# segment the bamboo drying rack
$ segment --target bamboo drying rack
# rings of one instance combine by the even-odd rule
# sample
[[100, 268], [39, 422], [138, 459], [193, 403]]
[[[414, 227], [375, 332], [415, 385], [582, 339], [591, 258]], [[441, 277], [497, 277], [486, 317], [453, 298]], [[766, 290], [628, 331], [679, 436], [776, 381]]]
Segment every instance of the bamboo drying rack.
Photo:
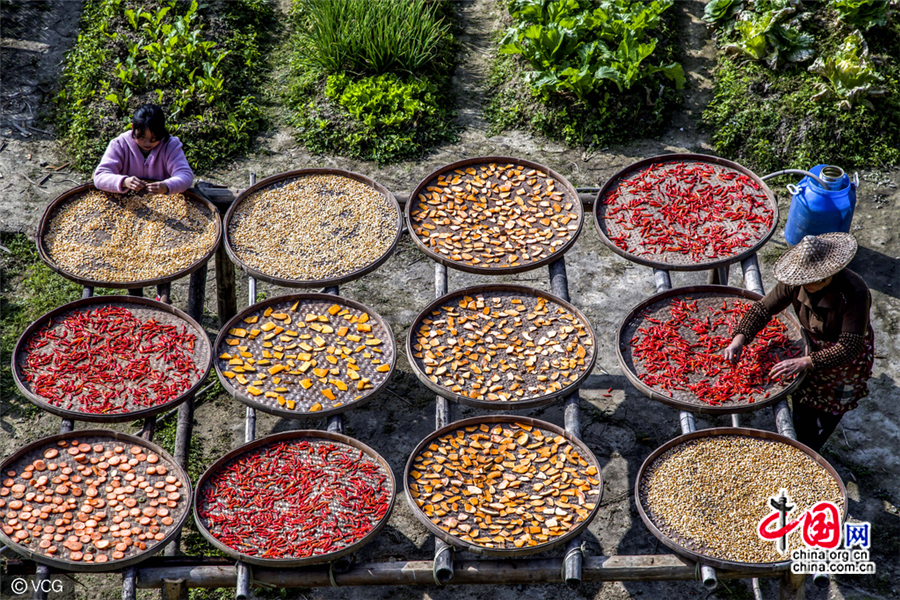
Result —
[[[707, 589], [715, 589], [719, 579], [754, 579], [754, 589], [758, 591], [757, 578], [780, 579], [780, 597], [786, 600], [801, 600], [805, 595], [805, 576], [782, 571], [762, 573], [740, 570], [717, 570], [674, 554], [648, 555], [586, 555], [579, 536], [568, 543], [563, 557], [455, 561], [452, 547], [435, 537], [434, 560], [361, 563], [355, 565], [345, 556], [330, 564], [297, 570], [251, 567], [244, 562], [218, 558], [176, 556], [179, 536], [165, 548], [164, 556], [152, 556], [138, 565], [122, 570], [124, 600], [135, 600], [137, 589], [160, 588], [162, 600], [187, 600], [189, 588], [236, 588], [236, 600], [251, 598], [251, 584], [289, 588], [305, 587], [397, 585], [481, 585], [488, 584], [565, 583], [574, 589], [583, 581], [682, 581], [701, 580]], [[221, 243], [215, 253], [218, 316], [221, 327], [236, 314], [235, 269]], [[186, 468], [195, 401], [193, 397], [179, 407], [174, 458]], [[202, 318], [207, 271], [206, 264], [191, 274], [187, 313], [197, 320]], [[548, 265], [552, 293], [568, 302], [570, 298], [564, 255]], [[577, 389], [565, 399], [564, 418], [566, 432], [580, 438], [580, 397]], [[764, 294], [756, 253], [740, 260], [745, 289]], [[198, 188], [223, 214], [240, 191], [207, 184]], [[11, 575], [34, 574], [37, 581], [48, 580], [53, 568], [30, 561], [10, 560], [7, 573]], [[785, 399], [772, 408], [778, 433], [796, 440], [790, 409]], [[450, 401], [438, 395], [435, 399], [435, 430], [452, 423]], [[437, 298], [448, 293], [447, 266], [435, 262], [435, 293]], [[657, 293], [673, 288], [668, 270], [652, 269]], [[245, 418], [245, 442], [256, 438], [256, 410], [247, 406]], [[709, 283], [727, 285], [730, 264], [710, 270]], [[600, 188], [577, 188], [578, 198], [589, 211]], [[679, 420], [683, 434], [697, 431], [693, 413], [680, 411]], [[328, 417], [327, 431], [343, 434], [343, 414]], [[152, 441], [156, 417], [146, 418], [140, 436]], [[250, 305], [256, 303], [256, 279], [248, 276]], [[158, 285], [158, 296], [169, 303], [169, 284]], [[35, 584], [34, 600], [46, 600], [46, 588]], [[63, 418], [60, 432], [72, 431], [74, 422]], [[338, 295], [338, 286], [326, 287], [323, 292]], [[739, 414], [731, 414], [732, 426], [740, 426]], [[84, 287], [83, 298], [93, 296], [93, 287]], [[402, 207], [410, 195], [396, 194]], [[250, 187], [256, 184], [256, 173], [250, 172]], [[197, 398], [213, 386], [209, 385], [197, 392]], [[131, 295], [143, 295], [143, 290], [130, 290]], [[817, 578], [816, 584], [827, 583], [827, 579]]]

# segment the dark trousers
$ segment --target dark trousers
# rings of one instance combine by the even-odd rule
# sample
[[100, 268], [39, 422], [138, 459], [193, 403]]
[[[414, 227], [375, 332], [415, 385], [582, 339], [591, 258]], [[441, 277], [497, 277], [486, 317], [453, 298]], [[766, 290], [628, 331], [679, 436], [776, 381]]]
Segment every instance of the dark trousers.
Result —
[[793, 421], [798, 441], [818, 452], [837, 427], [843, 415], [836, 415], [830, 412], [825, 412], [808, 406], [802, 403], [796, 402], [793, 407]]

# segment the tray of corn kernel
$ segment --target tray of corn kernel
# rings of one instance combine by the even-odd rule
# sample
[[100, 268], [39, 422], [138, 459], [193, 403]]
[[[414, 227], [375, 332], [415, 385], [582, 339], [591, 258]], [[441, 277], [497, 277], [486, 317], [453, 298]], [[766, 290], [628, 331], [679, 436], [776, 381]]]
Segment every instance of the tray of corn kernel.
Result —
[[546, 292], [524, 286], [505, 284], [496, 284], [462, 289], [437, 299], [422, 311], [413, 322], [407, 341], [407, 352], [415, 374], [429, 388], [448, 399], [468, 405], [489, 409], [528, 408], [546, 404], [574, 392], [592, 371], [597, 355], [593, 331], [585, 316], [571, 304]]
[[[634, 488], [636, 506], [645, 525], [662, 543], [689, 560], [727, 570], [761, 573], [789, 569], [791, 550], [804, 548], [804, 523], [784, 536], [785, 553], [779, 552], [776, 541], [763, 539], [758, 532], [759, 523], [773, 514], [772, 500], [779, 504], [783, 492], [791, 509], [786, 522], [797, 521], [809, 509], [816, 509], [816, 518], [827, 517], [815, 528], [823, 530], [828, 519], [840, 533], [847, 511], [847, 492], [837, 472], [826, 460], [800, 442], [773, 432], [746, 428], [724, 427], [699, 430], [671, 440], [650, 454], [639, 469]], [[820, 512], [822, 502], [833, 502], [837, 515]], [[776, 523], [766, 526], [767, 532], [778, 528]]]
[[553, 424], [526, 417], [499, 415], [457, 421], [432, 433], [416, 447], [406, 465], [404, 483], [407, 500], [414, 513], [431, 532], [451, 545], [479, 554], [506, 557], [542, 552], [567, 542], [587, 527], [598, 511], [602, 492], [602, 483], [598, 461], [584, 443]]
[[150, 194], [144, 191], [115, 194], [97, 190], [93, 184], [85, 184], [64, 192], [46, 208], [38, 228], [38, 252], [43, 261], [54, 271], [82, 285], [112, 288], [133, 288], [163, 284], [186, 276], [205, 265], [217, 248], [222, 237], [222, 227], [217, 210], [211, 202], [189, 191], [175, 194]]
[[537, 163], [511, 157], [479, 157], [456, 162], [439, 169], [424, 179], [410, 196], [406, 209], [410, 234], [416, 245], [433, 260], [462, 271], [492, 275], [516, 273], [538, 268], [561, 257], [576, 241], [583, 223], [583, 209], [576, 191], [568, 181], [559, 174]]
[[215, 367], [221, 383], [240, 401], [252, 407], [286, 418], [316, 418], [343, 412], [372, 399], [386, 387], [395, 366], [396, 352], [393, 334], [388, 323], [371, 309], [355, 301], [329, 294], [305, 293], [273, 298], [247, 308], [228, 322], [217, 337]]
[[283, 287], [306, 288], [338, 285], [358, 278], [376, 269], [390, 257], [399, 242], [402, 228], [402, 214], [397, 200], [387, 188], [368, 177], [340, 169], [301, 169], [271, 176], [245, 190], [234, 202], [224, 218], [225, 248], [232, 260], [251, 276]]

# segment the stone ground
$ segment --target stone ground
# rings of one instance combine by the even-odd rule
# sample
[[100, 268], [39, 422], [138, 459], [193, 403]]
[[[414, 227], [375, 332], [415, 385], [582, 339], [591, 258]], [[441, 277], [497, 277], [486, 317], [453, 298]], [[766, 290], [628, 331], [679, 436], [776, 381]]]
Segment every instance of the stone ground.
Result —
[[[606, 149], [590, 155], [517, 130], [488, 138], [482, 112], [493, 31], [499, 24], [498, 5], [492, 0], [458, 2], [463, 57], [456, 75], [461, 133], [460, 141], [437, 148], [419, 160], [382, 167], [338, 157], [311, 156], [295, 143], [289, 129], [277, 128], [262, 134], [252, 154], [198, 177], [235, 188], [246, 187], [250, 170], [262, 177], [301, 167], [329, 165], [369, 175], [396, 192], [407, 192], [438, 166], [469, 156], [510, 155], [537, 161], [562, 173], [576, 186], [599, 186], [617, 170], [638, 159], [663, 153], [684, 151], [711, 152], [707, 137], [695, 120], [711, 95], [710, 73], [715, 51], [701, 22], [702, 1], [676, 2], [677, 25], [685, 34], [684, 63], [690, 82], [682, 112], [675, 117], [672, 128], [659, 138]], [[852, 266], [872, 288], [877, 355], [870, 396], [845, 418], [823, 451], [848, 486], [851, 517], [873, 523], [873, 556], [879, 572], [874, 576], [835, 578], [827, 589], [808, 588], [808, 599], [900, 598], [900, 493], [898, 380], [900, 301], [900, 244], [893, 224], [900, 216], [897, 169], [887, 172], [863, 172], [854, 224], [861, 248]], [[566, 258], [572, 302], [586, 314], [597, 333], [600, 354], [596, 369], [581, 390], [583, 437], [601, 461], [605, 486], [601, 511], [585, 537], [591, 554], [652, 554], [666, 551], [641, 523], [633, 501], [632, 486], [638, 467], [652, 450], [680, 433], [676, 411], [648, 400], [627, 382], [615, 358], [615, 333], [630, 308], [654, 292], [651, 271], [620, 258], [603, 246], [589, 220]], [[47, 202], [87, 176], [60, 170], [38, 186], [47, 165], [63, 165], [67, 158], [41, 114], [55, 88], [60, 59], [75, 39], [80, 2], [53, 0], [43, 3], [24, 3], [24, 11], [3, 17], [0, 45], [4, 84], [0, 94], [0, 214], [0, 230], [32, 233]], [[631, 598], [753, 598], [748, 581], [734, 581], [709, 594], [696, 582], [666, 582], [585, 584], [573, 592], [560, 585], [290, 590], [283, 596], [271, 590], [260, 596], [313, 599], [362, 598], [449, 599], [589, 598], [607, 600]], [[434, 427], [433, 395], [417, 381], [403, 353], [387, 394], [345, 415], [345, 432], [379, 450], [399, 476], [411, 450]], [[415, 314], [433, 298], [433, 264], [405, 237], [392, 257], [376, 272], [342, 287], [341, 294], [368, 304], [389, 321], [401, 345]], [[199, 406], [193, 435], [207, 464], [242, 443], [244, 407], [225, 395]], [[357, 556], [361, 560], [428, 559], [433, 541], [399, 497], [387, 528]], [[59, 419], [48, 414], [29, 419], [21, 401], [12, 397], [2, 402], [0, 455], [5, 456], [26, 443], [58, 431]], [[121, 597], [119, 577], [76, 575], [74, 589], [78, 599]], [[304, 427], [324, 428], [324, 421], [303, 423], [258, 414], [257, 436]], [[787, 246], [779, 233], [762, 251], [760, 261], [766, 288], [772, 287], [771, 265]], [[546, 269], [500, 279], [550, 290]], [[560, 424], [564, 421], [560, 405], [518, 412]], [[742, 417], [745, 426], [774, 430], [774, 421], [769, 410]], [[214, 269], [210, 269], [205, 325], [215, 333]], [[450, 290], [485, 282], [487, 278], [450, 271]], [[674, 285], [705, 283], [706, 273], [675, 273]], [[173, 284], [174, 303], [183, 307], [186, 301], [186, 282]], [[239, 273], [238, 308], [248, 305], [246, 278]], [[698, 427], [727, 426], [727, 418], [699, 418]], [[764, 598], [775, 598], [778, 592], [774, 582], [762, 580]], [[290, 292], [261, 283], [259, 291], [269, 297]], [[455, 419], [484, 413], [473, 409], [454, 406]], [[784, 188], [778, 188], [783, 221], [789, 199]], [[731, 285], [741, 285], [740, 274], [731, 273]], [[147, 590], [138, 597], [157, 597]], [[4, 581], [0, 596], [10, 590]]]

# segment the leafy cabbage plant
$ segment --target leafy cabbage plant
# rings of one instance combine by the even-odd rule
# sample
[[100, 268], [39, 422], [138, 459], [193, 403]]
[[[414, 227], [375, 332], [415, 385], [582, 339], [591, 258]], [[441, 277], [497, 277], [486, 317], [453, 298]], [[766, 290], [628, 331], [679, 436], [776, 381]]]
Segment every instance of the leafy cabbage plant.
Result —
[[533, 68], [525, 74], [526, 82], [546, 98], [552, 93], [570, 93], [582, 101], [602, 90], [607, 81], [615, 85], [621, 92], [659, 72], [673, 82], [679, 90], [684, 86], [685, 78], [681, 64], [655, 65], [649, 61], [657, 45], [657, 39], [649, 34], [660, 26], [660, 16], [673, 5], [673, 0], [655, 0], [648, 2], [633, 0], [601, 0], [599, 4], [584, 0], [512, 0], [508, 8], [516, 24], [506, 32], [500, 48], [500, 54], [521, 54]]
[[799, 23], [795, 18], [796, 10], [793, 2], [782, 2], [771, 10], [760, 13], [746, 11], [741, 13], [740, 18], [735, 25], [735, 30], [739, 36], [737, 41], [724, 47], [725, 51], [732, 54], [745, 55], [753, 60], [765, 62], [770, 68], [775, 69], [785, 62], [802, 62], [810, 59], [814, 54], [814, 40], [812, 36], [800, 30]]
[[739, 0], [711, 0], [705, 7], [703, 20], [709, 23], [716, 24], [736, 16], [743, 8], [743, 3]]
[[860, 103], [870, 108], [875, 108], [868, 97], [882, 96], [887, 93], [887, 88], [880, 86], [884, 79], [875, 70], [868, 59], [868, 48], [861, 34], [857, 31], [847, 37], [836, 54], [827, 58], [820, 57], [809, 67], [809, 71], [820, 75], [828, 79], [828, 84], [822, 83], [820, 92], [811, 98], [818, 101], [837, 98], [839, 107], [844, 110], [849, 110], [853, 104]]
[[851, 25], [868, 29], [874, 26], [882, 26], [886, 25], [891, 4], [888, 0], [831, 0], [830, 4], [838, 13], [843, 21]]

